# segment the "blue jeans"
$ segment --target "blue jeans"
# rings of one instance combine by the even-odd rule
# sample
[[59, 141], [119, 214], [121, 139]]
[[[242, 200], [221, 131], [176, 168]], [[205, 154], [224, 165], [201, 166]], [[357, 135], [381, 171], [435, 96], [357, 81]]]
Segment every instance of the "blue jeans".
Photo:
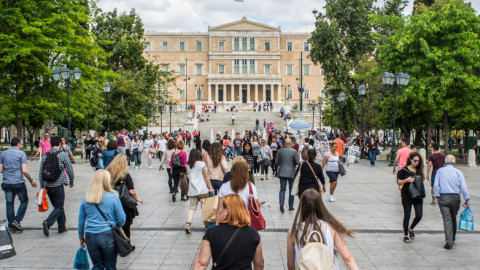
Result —
[[113, 233], [110, 229], [104, 232], [93, 234], [95, 233], [86, 233], [85, 238], [87, 249], [93, 264], [92, 270], [102, 270], [104, 269], [111, 270], [109, 269], [116, 270], [117, 253], [114, 242]]
[[64, 209], [65, 193], [63, 185], [58, 187], [47, 187], [47, 194], [54, 208], [46, 220], [48, 227], [52, 226], [56, 221], [57, 223], [59, 232], [63, 232], [66, 228], [66, 219]]
[[240, 151], [236, 150], [234, 150], [234, 156], [236, 157], [240, 155], [242, 153]]
[[371, 165], [374, 166], [375, 166], [376, 155], [376, 151], [374, 149], [373, 151], [369, 151], [369, 156]]
[[135, 163], [135, 166], [137, 166], [141, 164], [141, 151], [136, 152], [138, 153], [131, 153], [131, 157], [133, 154], [133, 159]]
[[292, 185], [293, 187], [294, 178], [290, 178], [280, 177], [280, 186], [279, 199], [280, 205], [284, 205], [285, 199], [285, 195], [287, 182], [288, 182], [289, 188], [288, 197], [289, 195], [289, 200], [288, 205], [289, 203], [289, 208], [293, 208], [294, 202], [294, 196], [291, 195]]
[[[15, 220], [19, 222], [22, 221], [26, 212], [28, 204], [28, 196], [27, 189], [25, 183], [20, 183], [18, 184], [2, 184], [2, 188], [4, 189], [6, 201], [6, 205], [7, 219], [9, 224], [13, 223]], [[17, 214], [15, 215], [14, 203], [15, 201], [15, 196], [18, 196], [19, 202], [20, 200], [20, 205], [17, 211]]]
[[211, 179], [210, 181], [213, 189], [215, 193], [216, 196], [218, 192], [223, 183], [223, 182], [224, 181], [220, 180]]

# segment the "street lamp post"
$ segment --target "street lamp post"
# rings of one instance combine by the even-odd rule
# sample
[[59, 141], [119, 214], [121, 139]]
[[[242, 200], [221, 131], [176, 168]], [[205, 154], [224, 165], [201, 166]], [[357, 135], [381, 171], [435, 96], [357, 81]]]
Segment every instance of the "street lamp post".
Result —
[[109, 93], [111, 89], [111, 86], [109, 82], [107, 82], [104, 86], [104, 92], [106, 93], [107, 109], [107, 138], [109, 138], [110, 132], [109, 134], [110, 129], [109, 116]]
[[170, 133], [172, 133], [172, 101], [169, 101], [168, 103], [169, 107], [170, 121]]
[[82, 72], [77, 66], [73, 71], [73, 72], [70, 70], [65, 66], [59, 70], [55, 69], [52, 73], [53, 78], [55, 82], [60, 82], [61, 78], [65, 81], [67, 88], [67, 100], [68, 122], [68, 138], [70, 142], [70, 140], [72, 136], [71, 133], [70, 109], [69, 90], [70, 84], [73, 80], [74, 79], [78, 81], [81, 78]]
[[322, 114], [322, 110], [323, 102], [320, 100], [317, 104], [317, 105], [319, 109], [319, 131], [321, 134], [321, 126], [322, 116], [321, 118]]
[[394, 89], [394, 93], [393, 116], [393, 139], [391, 155], [391, 159], [389, 165], [389, 166], [393, 166], [394, 165], [394, 161], [396, 157], [396, 152], [395, 148], [396, 142], [395, 130], [396, 108], [396, 95], [397, 87], [398, 85], [407, 86], [410, 80], [410, 76], [408, 74], [401, 72], [395, 75], [395, 74], [388, 72], [384, 72], [382, 75], [382, 83], [385, 85], [392, 85]]
[[[359, 89], [358, 90], [361, 97], [361, 106], [362, 122], [361, 127], [362, 137], [361, 135], [362, 141], [362, 146], [364, 142], [364, 105], [364, 96], [366, 95], [367, 87], [364, 85], [360, 85]], [[365, 151], [364, 151], [365, 146], [363, 146], [361, 153], [361, 155], [364, 155]]]
[[334, 134], [333, 131], [333, 117], [334, 113], [333, 111], [334, 107], [333, 109], [334, 101], [332, 97], [330, 100], [331, 117], [331, 136], [332, 138]]
[[160, 110], [161, 120], [160, 122], [161, 134], [163, 134], [162, 125], [163, 127], [163, 117], [162, 119], [163, 113], [164, 101], [162, 100], [161, 99], [158, 103], [159, 108]]
[[343, 119], [342, 121], [343, 115], [343, 103], [346, 97], [345, 93], [343, 92], [341, 92], [338, 97], [338, 101], [340, 102], [340, 136], [342, 139], [343, 135]]

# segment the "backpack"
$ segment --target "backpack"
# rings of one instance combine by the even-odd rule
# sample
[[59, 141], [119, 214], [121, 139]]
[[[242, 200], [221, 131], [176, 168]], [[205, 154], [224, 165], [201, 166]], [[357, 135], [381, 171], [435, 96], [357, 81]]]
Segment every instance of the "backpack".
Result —
[[179, 155], [174, 155], [170, 158], [172, 158], [172, 168], [174, 169], [182, 167], [182, 163], [181, 158]]
[[48, 152], [42, 168], [42, 177], [43, 181], [50, 182], [54, 182], [60, 177], [61, 173], [58, 156], [57, 155], [62, 152], [60, 152], [53, 154], [52, 152]]
[[[321, 233], [317, 231], [313, 231], [309, 233], [305, 246], [301, 250], [297, 266], [297, 270], [334, 270], [335, 268], [333, 260], [330, 251], [327, 246], [323, 242]], [[319, 238], [320, 242], [309, 242], [313, 234], [317, 234]]]
[[308, 152], [310, 149], [310, 145], [308, 144], [304, 144], [304, 146], [301, 152], [301, 157], [303, 161], [308, 161]]

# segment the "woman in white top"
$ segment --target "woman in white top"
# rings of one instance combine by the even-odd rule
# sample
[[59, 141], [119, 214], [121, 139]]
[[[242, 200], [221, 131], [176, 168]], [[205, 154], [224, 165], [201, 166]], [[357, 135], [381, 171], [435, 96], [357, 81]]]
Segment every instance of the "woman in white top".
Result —
[[131, 143], [131, 153], [133, 156], [135, 164], [135, 169], [141, 168], [141, 155], [143, 147], [142, 142], [139, 138], [139, 135], [135, 135], [134, 139]]
[[336, 142], [332, 142], [330, 145], [330, 152], [327, 153], [324, 157], [322, 167], [326, 172], [326, 173], [329, 178], [330, 188], [330, 192], [329, 201], [331, 202], [335, 202], [336, 200], [333, 195], [337, 184], [337, 181], [339, 173], [339, 156], [337, 152], [337, 148], [338, 146]]
[[249, 200], [249, 195], [250, 191], [249, 187], [250, 183], [251, 185], [253, 196], [258, 206], [260, 206], [261, 202], [257, 196], [257, 191], [255, 185], [249, 181], [250, 174], [249, 171], [250, 171], [248, 163], [244, 161], [239, 161], [232, 165], [230, 173], [230, 181], [223, 184], [220, 189], [218, 193], [219, 199], [219, 206], [222, 202], [222, 198], [230, 194], [239, 194], [245, 202], [248, 210]]
[[189, 184], [188, 195], [190, 202], [190, 208], [188, 214], [187, 221], [185, 226], [185, 230], [187, 234], [191, 233], [190, 227], [199, 202], [202, 198], [207, 198], [209, 192], [213, 194], [213, 189], [209, 179], [207, 175], [207, 171], [206, 164], [202, 160], [202, 153], [196, 149], [192, 149], [188, 159], [187, 174], [189, 178]]
[[[342, 258], [348, 269], [352, 270], [359, 269], [353, 257], [347, 247], [344, 236], [353, 237], [353, 232], [347, 228], [330, 213], [323, 203], [320, 193], [313, 189], [308, 189], [302, 194], [292, 228], [289, 230], [287, 238], [287, 266], [289, 270], [294, 270], [298, 265], [298, 260], [302, 249], [305, 245], [309, 234], [313, 231], [317, 231], [321, 234], [324, 244], [328, 247], [336, 270], [339, 269], [337, 259], [334, 251], [334, 247]], [[318, 236], [314, 235], [310, 241], [319, 241]]]
[[167, 169], [168, 179], [168, 183], [170, 192], [168, 193], [172, 194], [173, 181], [173, 177], [171, 173], [170, 161], [171, 157], [176, 150], [176, 145], [173, 139], [169, 139], [167, 143], [167, 149], [162, 157], [162, 159], [160, 163], [159, 171], [164, 170], [163, 166], [164, 164]]
[[152, 168], [152, 156], [155, 150], [154, 141], [149, 133], [147, 136], [147, 138], [144, 142], [144, 150], [147, 155], [148, 168]]
[[169, 142], [165, 139], [165, 135], [163, 133], [160, 138], [157, 142], [157, 146], [159, 153], [159, 159], [161, 162], [164, 152], [165, 154], [167, 143]]

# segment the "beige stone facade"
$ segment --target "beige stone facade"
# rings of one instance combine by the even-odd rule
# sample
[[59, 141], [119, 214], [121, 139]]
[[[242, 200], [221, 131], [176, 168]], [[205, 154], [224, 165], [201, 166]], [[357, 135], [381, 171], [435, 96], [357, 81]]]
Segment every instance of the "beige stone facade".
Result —
[[310, 33], [282, 33], [280, 27], [273, 27], [248, 20], [245, 17], [238, 21], [214, 27], [209, 27], [206, 33], [197, 32], [191, 33], [146, 32], [145, 37], [147, 47], [144, 54], [147, 59], [161, 65], [166, 70], [173, 70], [177, 77], [175, 86], [167, 90], [174, 101], [185, 102], [185, 88], [187, 93], [188, 104], [200, 101], [205, 104], [220, 103], [246, 103], [270, 101], [274, 103], [282, 103], [287, 99], [293, 102], [298, 102], [300, 98], [298, 88], [300, 77], [300, 59], [301, 53], [303, 60], [303, 81], [305, 90], [303, 99], [305, 103], [316, 100], [321, 96], [324, 88], [324, 77], [320, 66], [314, 65], [309, 58], [309, 45], [307, 41], [310, 37]]

